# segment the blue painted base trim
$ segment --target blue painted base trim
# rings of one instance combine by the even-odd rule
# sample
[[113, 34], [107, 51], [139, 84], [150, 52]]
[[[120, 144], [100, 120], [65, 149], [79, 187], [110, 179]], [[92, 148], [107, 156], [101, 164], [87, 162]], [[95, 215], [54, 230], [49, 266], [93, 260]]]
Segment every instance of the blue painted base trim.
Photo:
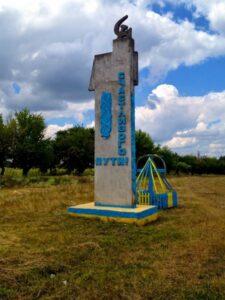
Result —
[[116, 208], [116, 207], [123, 208], [136, 208], [136, 204], [130, 205], [125, 206], [127, 205], [114, 205], [103, 202], [97, 201], [95, 203], [95, 206], [99, 206], [103, 207], [101, 206]]
[[80, 208], [72, 207], [68, 208], [68, 212], [71, 213], [81, 214], [86, 215], [93, 215], [105, 217], [125, 218], [129, 218], [140, 219], [156, 214], [158, 212], [157, 207], [153, 206], [155, 207], [150, 207], [150, 208], [140, 212], [128, 212], [111, 210], [96, 209], [84, 208]]
[[[167, 193], [158, 194], [151, 192], [150, 192], [147, 190], [143, 190], [141, 191], [142, 195], [148, 194], [147, 195], [151, 194], [150, 195], [150, 198], [149, 205], [152, 205], [157, 206], [157, 207], [159, 210], [164, 209], [166, 209], [179, 206], [178, 205], [178, 199], [177, 192], [174, 190], [172, 190], [172, 206], [170, 201], [169, 203], [169, 194]], [[141, 202], [140, 202], [141, 204], [143, 203]]]
[[174, 189], [173, 194], [173, 206], [176, 207], [178, 206], [178, 196], [176, 191]]

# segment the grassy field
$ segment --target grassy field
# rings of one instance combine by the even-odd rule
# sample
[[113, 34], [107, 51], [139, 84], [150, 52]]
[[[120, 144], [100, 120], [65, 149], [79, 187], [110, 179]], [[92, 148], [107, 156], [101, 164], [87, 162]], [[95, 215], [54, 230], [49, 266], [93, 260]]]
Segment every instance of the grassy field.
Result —
[[88, 202], [93, 200], [93, 184], [91, 179], [82, 178], [73, 181], [74, 183], [55, 186], [43, 186], [0, 189], [0, 299], [225, 299], [225, 177], [185, 177], [171, 178], [171, 182], [177, 190], [180, 198], [179, 208], [161, 212], [159, 221], [144, 227], [114, 223], [106, 223], [69, 217], [66, 212], [66, 208], [72, 204]]

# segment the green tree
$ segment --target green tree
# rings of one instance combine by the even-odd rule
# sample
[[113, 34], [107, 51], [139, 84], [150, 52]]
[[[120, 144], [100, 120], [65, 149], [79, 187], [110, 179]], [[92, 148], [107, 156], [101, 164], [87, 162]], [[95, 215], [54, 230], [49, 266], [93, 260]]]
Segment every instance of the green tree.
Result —
[[49, 169], [53, 169], [55, 166], [55, 161], [54, 148], [54, 143], [53, 141], [49, 139], [46, 139], [42, 141], [42, 146], [37, 156], [39, 156], [37, 164], [37, 166], [40, 170], [42, 173], [46, 173], [48, 170]]
[[67, 130], [57, 132], [55, 141], [54, 142], [54, 150], [57, 162], [62, 166], [66, 168], [70, 172], [75, 170], [81, 175], [86, 168], [93, 167], [94, 163], [94, 128], [85, 128], [81, 126], [76, 126], [72, 128]]
[[[197, 172], [198, 166], [198, 158], [196, 156], [192, 155], [184, 155], [179, 157], [179, 162], [181, 162], [186, 164], [190, 166], [191, 166], [191, 167], [190, 171], [192, 175]], [[178, 170], [177, 170], [178, 172], [180, 171]]]
[[179, 174], [181, 171], [181, 173], [185, 173], [187, 174], [191, 172], [191, 166], [184, 162], [178, 162], [176, 166], [176, 174]]
[[9, 128], [7, 124], [4, 124], [2, 115], [0, 113], [0, 161], [1, 175], [4, 175], [5, 169], [5, 165], [7, 158], [9, 158], [10, 140], [9, 132]]
[[176, 170], [176, 166], [178, 162], [179, 157], [178, 154], [169, 149], [167, 146], [165, 146], [159, 149], [157, 154], [161, 156], [164, 160], [166, 164], [167, 170], [169, 172], [173, 170]]
[[[148, 133], [138, 130], [135, 135], [136, 141], [136, 156], [137, 162], [140, 157], [141, 157], [148, 154], [153, 154], [156, 152], [156, 148], [153, 141]], [[145, 162], [144, 158], [139, 164], [141, 164], [137, 167], [142, 167], [142, 166]]]
[[38, 114], [34, 114], [30, 113], [26, 108], [22, 111], [16, 113], [14, 118], [10, 122], [15, 125], [11, 126], [15, 128], [14, 133], [12, 149], [13, 164], [16, 167], [22, 168], [23, 172], [23, 175], [27, 175], [29, 171], [32, 167], [37, 167], [41, 166], [42, 170], [47, 169], [43, 165], [45, 160], [47, 161], [46, 157], [48, 154], [48, 142], [44, 138], [45, 123], [42, 115]]
[[219, 168], [219, 174], [225, 174], [225, 156], [221, 156], [218, 160]]
[[212, 173], [220, 174], [221, 172], [221, 161], [220, 161], [215, 157], [204, 157], [203, 159], [205, 164], [205, 168], [204, 173], [209, 174], [214, 174]]

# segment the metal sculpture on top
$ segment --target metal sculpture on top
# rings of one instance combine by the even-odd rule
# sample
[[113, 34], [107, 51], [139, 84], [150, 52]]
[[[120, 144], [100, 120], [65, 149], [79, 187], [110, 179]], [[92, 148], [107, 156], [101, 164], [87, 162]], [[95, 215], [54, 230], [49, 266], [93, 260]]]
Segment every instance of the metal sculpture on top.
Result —
[[114, 27], [114, 32], [117, 36], [117, 40], [118, 39], [132, 38], [132, 28], [130, 28], [126, 25], [122, 24], [128, 17], [128, 15], [126, 15], [119, 20], [117, 22]]

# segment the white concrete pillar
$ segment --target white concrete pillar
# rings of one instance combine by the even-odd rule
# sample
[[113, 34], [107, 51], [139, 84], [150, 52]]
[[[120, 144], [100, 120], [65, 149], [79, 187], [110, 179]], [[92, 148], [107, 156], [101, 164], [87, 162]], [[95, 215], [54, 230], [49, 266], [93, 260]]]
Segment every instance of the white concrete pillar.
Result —
[[135, 151], [135, 135], [134, 112], [135, 108], [134, 99], [134, 85], [138, 85], [138, 53], [134, 51], [134, 41], [129, 35], [128, 37], [118, 38], [113, 41], [113, 52], [97, 55], [94, 59], [90, 83], [89, 90], [95, 91], [95, 197], [95, 205], [99, 205], [129, 207], [135, 206], [135, 180], [136, 174]]

